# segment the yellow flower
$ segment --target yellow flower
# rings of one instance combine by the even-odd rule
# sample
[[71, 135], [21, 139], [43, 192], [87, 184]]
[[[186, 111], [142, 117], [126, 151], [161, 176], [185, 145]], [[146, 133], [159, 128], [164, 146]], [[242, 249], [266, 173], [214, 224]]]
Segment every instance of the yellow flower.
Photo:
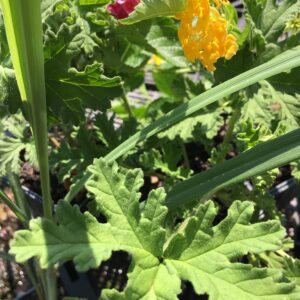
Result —
[[152, 55], [152, 56], [147, 63], [147, 64], [159, 66], [165, 61], [162, 58], [157, 55]]
[[214, 65], [221, 56], [229, 59], [236, 54], [238, 47], [236, 39], [233, 35], [228, 33], [227, 26], [227, 21], [220, 13], [221, 4], [222, 5], [228, 2], [228, 0], [213, 0], [214, 5], [210, 5], [210, 0], [187, 0], [187, 5], [184, 11], [175, 16], [181, 21], [178, 31], [178, 33], [186, 58], [192, 62], [194, 62], [198, 58], [208, 71], [215, 71], [215, 66]]

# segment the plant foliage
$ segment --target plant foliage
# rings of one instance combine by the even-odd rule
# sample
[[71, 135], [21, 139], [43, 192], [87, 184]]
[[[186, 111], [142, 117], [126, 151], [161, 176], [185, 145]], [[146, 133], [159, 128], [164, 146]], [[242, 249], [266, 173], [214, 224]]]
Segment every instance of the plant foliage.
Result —
[[15, 254], [17, 261], [21, 262], [35, 256], [39, 257], [40, 265], [45, 268], [56, 263], [72, 259], [80, 272], [98, 266], [101, 261], [108, 259], [113, 251], [122, 250], [129, 252], [132, 256], [132, 270], [129, 275], [129, 280], [124, 292], [110, 291], [103, 291], [103, 299], [176, 299], [180, 291], [180, 280], [189, 280], [198, 294], [208, 293], [212, 299], [229, 299], [233, 297], [241, 299], [265, 299], [266, 295], [273, 299], [281, 299], [285, 295], [293, 300], [300, 296], [297, 292], [293, 293], [294, 284], [283, 280], [283, 275], [279, 270], [253, 267], [249, 264], [240, 263], [237, 259], [248, 253], [258, 254], [264, 251], [273, 251], [280, 249], [285, 232], [277, 220], [251, 224], [250, 222], [254, 207], [251, 202], [235, 201], [228, 211], [227, 217], [217, 225], [212, 226], [216, 213], [216, 206], [210, 201], [200, 206], [168, 237], [164, 228], [167, 209], [164, 203], [165, 194], [163, 189], [154, 190], [149, 194], [147, 202], [141, 211], [139, 201], [140, 195], [138, 191], [144, 182], [141, 170], [128, 170], [121, 168], [115, 163], [106, 164], [103, 160], [97, 160], [90, 169], [93, 176], [87, 183], [87, 189], [94, 197], [91, 210], [95, 213], [102, 213], [107, 219], [107, 223], [100, 223], [89, 211], [82, 214], [77, 206], [72, 206], [63, 200], [59, 204], [57, 210], [58, 225], [47, 219], [38, 219], [31, 221], [30, 230], [19, 231], [11, 245], [11, 253]]
[[[114, 252], [123, 251], [132, 259], [125, 288], [113, 286], [101, 290], [101, 300], [119, 300], [171, 300], [185, 297], [185, 288], [191, 284], [195, 293], [219, 300], [244, 299], [300, 299], [299, 278], [299, 261], [291, 256], [292, 243], [283, 225], [290, 230], [291, 218], [287, 199], [277, 203], [273, 186], [287, 177], [300, 178], [300, 92], [299, 88], [300, 52], [299, 0], [243, 0], [244, 27], [239, 25], [238, 13], [230, 3], [224, 0], [140, 0], [111, 1], [107, 0], [42, 0], [39, 42], [40, 74], [32, 69], [29, 78], [45, 79], [46, 107], [40, 115], [39, 106], [35, 104], [35, 114], [44, 126], [34, 125], [38, 129], [49, 129], [48, 135], [39, 136], [45, 147], [37, 151], [44, 162], [49, 158], [53, 181], [59, 180], [59, 189], [54, 184], [51, 191], [56, 205], [53, 219], [49, 205], [47, 215], [24, 222], [25, 228], [16, 232], [9, 251], [20, 264], [33, 259], [33, 276], [41, 281], [43, 299], [56, 300], [48, 293], [54, 285], [48, 272], [67, 261], [72, 261], [78, 271], [85, 272], [110, 259]], [[25, 162], [38, 169], [34, 138], [27, 121], [31, 122], [18, 74], [13, 68], [9, 35], [0, 9], [0, 175], [5, 176], [8, 172], [19, 173]], [[190, 44], [195, 46], [204, 38], [212, 48], [206, 47], [204, 52], [184, 46]], [[215, 61], [211, 55], [217, 55], [216, 70], [210, 73], [203, 65], [203, 61]], [[26, 57], [27, 67], [35, 64], [29, 53], [16, 47], [14, 51]], [[199, 59], [193, 62], [184, 57], [190, 50]], [[23, 16], [12, 24], [13, 28], [21, 22], [34, 21]], [[43, 185], [48, 180], [48, 169], [39, 176]], [[24, 46], [34, 47], [32, 40], [24, 39]], [[193, 17], [197, 10], [203, 8], [201, 15]], [[34, 86], [38, 80], [29, 81], [27, 86]], [[177, 34], [183, 27], [187, 34]], [[207, 29], [197, 32], [201, 24]], [[202, 37], [206, 31], [212, 36]]]

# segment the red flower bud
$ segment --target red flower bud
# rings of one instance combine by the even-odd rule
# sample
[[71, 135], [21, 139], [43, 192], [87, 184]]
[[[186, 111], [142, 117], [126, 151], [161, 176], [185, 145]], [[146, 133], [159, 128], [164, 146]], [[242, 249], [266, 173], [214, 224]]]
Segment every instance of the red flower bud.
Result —
[[112, 4], [108, 5], [107, 10], [117, 19], [122, 19], [127, 18], [129, 14], [133, 11], [135, 7], [140, 1], [141, 0], [117, 0]]

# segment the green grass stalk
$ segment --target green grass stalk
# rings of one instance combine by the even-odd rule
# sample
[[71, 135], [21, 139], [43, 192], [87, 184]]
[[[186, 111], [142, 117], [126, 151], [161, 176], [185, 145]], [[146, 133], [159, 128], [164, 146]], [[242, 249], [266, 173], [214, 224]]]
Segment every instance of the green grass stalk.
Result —
[[[52, 201], [50, 191], [49, 169], [48, 158], [48, 142], [47, 119], [46, 94], [44, 69], [43, 38], [41, 14], [41, 0], [0, 0], [8, 42], [18, 85], [23, 103], [24, 110], [30, 123], [33, 132], [39, 165], [42, 191], [44, 217], [52, 220]], [[56, 300], [56, 283], [55, 270], [46, 270], [46, 285], [45, 287], [47, 300]]]

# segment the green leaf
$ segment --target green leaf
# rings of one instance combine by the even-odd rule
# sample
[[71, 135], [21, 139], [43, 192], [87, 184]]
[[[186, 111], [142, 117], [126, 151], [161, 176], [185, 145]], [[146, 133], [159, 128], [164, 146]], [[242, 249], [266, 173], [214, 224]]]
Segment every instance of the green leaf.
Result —
[[3, 112], [5, 106], [8, 106], [9, 108], [10, 113], [15, 113], [20, 106], [21, 108], [21, 100], [20, 95], [17, 84], [14, 70], [10, 67], [6, 67], [2, 65], [0, 65], [0, 86], [1, 90], [0, 99], [0, 114], [2, 110]]
[[188, 63], [184, 56], [183, 51], [178, 39], [177, 26], [171, 19], [160, 19], [154, 20], [148, 34], [147, 33], [146, 39], [151, 46], [155, 49], [160, 56], [173, 65], [177, 67], [187, 67]]
[[94, 5], [98, 4], [107, 3], [107, 1], [105, 0], [79, 0], [79, 5], [83, 5], [81, 6], [88, 5]]
[[25, 160], [29, 162], [33, 167], [38, 167], [35, 145], [33, 140], [29, 133], [29, 128], [27, 123], [24, 119], [21, 114], [17, 114], [12, 116], [3, 118], [1, 122], [2, 127], [0, 131], [1, 135], [0, 142], [0, 175], [6, 175], [8, 169], [15, 174], [19, 174], [22, 164], [20, 157], [21, 154], [24, 150], [24, 156]]
[[216, 67], [216, 71], [214, 72], [214, 76], [216, 83], [217, 84], [223, 82], [232, 78], [248, 70], [252, 67], [253, 67], [254, 62], [254, 58], [253, 54], [250, 50], [248, 45], [246, 45], [246, 46], [239, 50], [236, 55], [231, 58], [233, 59], [227, 60], [223, 59], [218, 61]]
[[143, 175], [140, 169], [132, 170], [119, 169], [116, 163], [112, 164], [105, 164], [103, 160], [96, 160], [94, 164], [89, 167], [89, 171], [94, 175], [90, 181], [88, 181], [86, 186], [89, 192], [95, 194], [95, 199], [92, 207], [92, 211], [101, 212], [108, 218], [108, 221], [112, 227], [121, 229], [122, 235], [115, 233], [115, 238], [122, 244], [127, 245], [135, 255], [139, 255], [146, 251], [147, 252], [158, 256], [162, 253], [162, 249], [165, 233], [161, 226], [167, 211], [166, 207], [162, 206], [164, 198], [164, 193], [163, 189], [159, 189], [150, 193], [148, 199], [144, 212], [142, 217], [139, 208], [139, 203], [140, 193], [138, 192], [143, 183]]
[[300, 124], [300, 116], [299, 112], [300, 106], [300, 96], [298, 95], [293, 96], [285, 93], [278, 92], [267, 82], [261, 82], [261, 87], [244, 105], [241, 112], [241, 121], [249, 121], [259, 127], [268, 128], [270, 133], [274, 133], [277, 129], [284, 128], [285, 132], [298, 128]]
[[130, 14], [129, 14], [128, 18], [121, 20], [121, 23], [126, 24], [132, 24], [140, 21], [157, 17], [169, 16], [173, 16], [185, 9], [186, 0], [142, 0], [135, 8], [135, 10]]
[[72, 183], [81, 178], [86, 170], [87, 166], [92, 163], [93, 159], [104, 154], [102, 148], [92, 142], [96, 138], [93, 136], [93, 132], [86, 129], [86, 125], [84, 124], [77, 128], [74, 128], [74, 130], [71, 134], [71, 140], [70, 144], [65, 141], [63, 141], [58, 149], [54, 149], [51, 153], [49, 158], [49, 162], [53, 170], [57, 172], [58, 178], [61, 182], [69, 178]]
[[[174, 157], [179, 152], [179, 158], [170, 157], [170, 152], [165, 153], [161, 154], [157, 149], [151, 149], [140, 156], [140, 161], [142, 164], [144, 171], [148, 169], [151, 173], [155, 170], [159, 170], [168, 176], [175, 179], [184, 179], [190, 176], [192, 172], [188, 169], [182, 167], [178, 167], [178, 162], [181, 157], [180, 152], [182, 152], [181, 149], [176, 148], [176, 144], [172, 146], [171, 151]], [[167, 158], [172, 158], [168, 162]], [[169, 153], [169, 157], [168, 156]]]
[[152, 265], [154, 266], [144, 264], [142, 267], [136, 266], [134, 269], [134, 271], [128, 274], [129, 279], [125, 291], [122, 293], [120, 293], [115, 290], [111, 290], [105, 289], [102, 294], [101, 297], [102, 300], [113, 300], [117, 299], [134, 300], [146, 300], [150, 299], [165, 300], [174, 300], [178, 299], [176, 295], [180, 293], [181, 290], [180, 285], [180, 280], [175, 272], [163, 264]]
[[295, 282], [299, 289], [300, 289], [300, 261], [299, 259], [285, 258], [284, 261], [284, 274], [291, 282]]
[[56, 216], [60, 225], [58, 226], [48, 219], [37, 218], [30, 222], [30, 230], [21, 230], [17, 232], [11, 246], [10, 252], [16, 255], [16, 260], [20, 262], [24, 262], [34, 256], [38, 257], [42, 268], [47, 268], [55, 263], [73, 259], [79, 271], [85, 271], [90, 268], [97, 267], [102, 261], [109, 258], [112, 250], [116, 249], [116, 243], [111, 238], [110, 226], [98, 223], [97, 219], [87, 212], [82, 215], [77, 205], [73, 207], [64, 201], [60, 201], [57, 207]]
[[[140, 170], [129, 170], [121, 169], [115, 164], [105, 164], [103, 160], [99, 160], [89, 169], [95, 175], [87, 184], [88, 191], [95, 195], [94, 206], [98, 212], [102, 212], [106, 217], [109, 223], [101, 224], [88, 212], [81, 214], [77, 206], [73, 207], [65, 201], [60, 201], [57, 208], [58, 225], [46, 219], [37, 219], [30, 222], [30, 230], [22, 230], [17, 233], [14, 241], [11, 245], [11, 252], [15, 254], [18, 261], [24, 261], [34, 256], [38, 256], [42, 267], [48, 267], [57, 262], [73, 259], [78, 270], [82, 271], [98, 265], [110, 256], [112, 250], [118, 249], [128, 251], [133, 255], [135, 267], [129, 278], [130, 285], [125, 294], [131, 299], [142, 299], [143, 295], [155, 296], [162, 295], [161, 299], [176, 299], [176, 294], [180, 292], [180, 281], [175, 277], [176, 289], [162, 289], [161, 278], [167, 276], [169, 272], [159, 261], [158, 257], [162, 256], [165, 231], [162, 226], [168, 209], [163, 204], [165, 194], [163, 189], [153, 190], [149, 195], [148, 200], [142, 212], [139, 207], [139, 189], [143, 183], [143, 176]], [[140, 284], [141, 276], [150, 279]], [[170, 279], [175, 276], [170, 275]], [[169, 293], [173, 294], [172, 298]], [[72, 233], [76, 232], [76, 236]]]
[[258, 81], [279, 73], [284, 70], [300, 65], [300, 47], [297, 47], [292, 50], [289, 50], [268, 62], [263, 64], [225, 82], [205, 92], [186, 103], [184, 103], [142, 130], [134, 135], [111, 152], [105, 157], [109, 161], [114, 160], [126, 153], [138, 143], [150, 137], [193, 114], [197, 112], [210, 104], [227, 96]]
[[291, 72], [279, 74], [267, 80], [276, 88], [276, 89], [286, 93], [295, 94], [297, 93], [300, 94], [300, 89], [299, 82], [298, 78], [300, 77], [300, 68], [295, 68], [290, 71]]
[[109, 78], [103, 75], [103, 69], [101, 64], [97, 63], [86, 66], [81, 72], [71, 66], [73, 58], [80, 54], [82, 45], [82, 40], [76, 35], [80, 27], [76, 25], [70, 26], [63, 24], [56, 35], [50, 32], [48, 34], [45, 45], [45, 65], [47, 96], [47, 103], [51, 112], [62, 118], [64, 122], [68, 122], [77, 123], [84, 118], [84, 108], [88, 108], [104, 110], [110, 107], [110, 99], [120, 95], [122, 91], [120, 87], [120, 77]]
[[241, 182], [251, 177], [296, 160], [300, 158], [300, 128], [293, 131], [280, 137], [258, 145], [247, 151], [229, 160], [223, 162], [206, 171], [193, 176], [189, 179], [176, 185], [167, 196], [167, 203], [168, 207], [173, 208], [177, 206], [182, 205], [195, 200], [199, 200], [208, 195], [211, 195], [215, 192], [236, 183]]
[[216, 215], [216, 209], [212, 201], [208, 201], [207, 203], [200, 206], [195, 216], [188, 218], [183, 224], [183, 228], [180, 227], [179, 232], [170, 240], [167, 248], [164, 253], [167, 257], [182, 261], [194, 260], [197, 256], [208, 255], [204, 260], [208, 260], [210, 256], [219, 262], [231, 261], [248, 253], [259, 253], [265, 251], [266, 249], [273, 250], [279, 249], [281, 245], [281, 240], [285, 235], [285, 231], [280, 225], [278, 221], [270, 221], [262, 223], [250, 224], [250, 222], [254, 209], [253, 203], [246, 201], [245, 202], [235, 201], [231, 206], [225, 219], [213, 228], [212, 223]]
[[115, 120], [114, 115], [110, 118], [105, 114], [98, 114], [95, 121], [94, 122], [94, 126], [97, 130], [97, 134], [102, 136], [99, 138], [110, 148], [108, 149], [113, 149], [119, 145], [120, 144], [119, 137], [119, 136], [115, 128], [114, 129], [114, 124]]
[[185, 142], [191, 141], [200, 132], [209, 140], [216, 136], [221, 126], [224, 125], [224, 117], [221, 115], [230, 110], [228, 109], [230, 108], [218, 107], [213, 106], [212, 108], [205, 109], [202, 113], [189, 117], [157, 135], [161, 138], [165, 137], [171, 140], [173, 140], [179, 137]]
[[2, 13], [0, 9], [0, 87], [1, 91], [0, 96], [0, 116], [6, 112], [6, 107], [10, 108], [9, 109], [10, 113], [16, 113], [17, 109], [21, 106], [21, 98], [17, 84], [15, 75], [10, 58], [10, 56], [5, 30]]
[[[155, 84], [160, 92], [171, 98], [174, 102], [178, 102], [183, 100], [186, 95], [186, 88], [184, 80], [184, 77], [177, 74], [172, 70], [159, 70], [159, 69], [153, 71], [153, 77]], [[162, 104], [166, 104], [164, 100]]]
[[268, 249], [276, 250], [281, 246], [278, 242], [286, 235], [277, 221], [272, 221], [254, 224], [249, 224], [254, 208], [252, 203], [235, 201], [231, 206], [225, 219], [213, 228], [212, 223], [216, 214], [216, 209], [211, 201], [200, 206], [195, 216], [185, 221], [182, 228], [180, 227], [169, 243], [165, 253], [167, 266], [172, 265], [182, 279], [188, 280], [192, 283], [197, 294], [208, 293], [211, 299], [265, 299], [266, 294], [271, 299], [281, 299], [288, 289], [292, 289], [293, 285], [289, 283], [278, 283], [281, 281], [280, 274], [273, 270], [252, 268], [252, 266], [239, 263], [231, 263], [235, 259], [247, 253], [259, 253]]
[[[259, 81], [277, 74], [288, 69], [294, 68], [300, 65], [300, 47], [297, 47], [292, 50], [286, 51], [270, 61], [241, 74], [209, 90], [194, 98], [187, 103], [181, 105], [168, 113], [145, 128], [132, 136], [108, 154], [105, 158], [108, 161], [113, 161], [120, 157], [134, 147], [140, 142], [145, 140], [154, 135], [183, 120], [187, 117], [197, 112], [203, 108], [217, 101]], [[68, 201], [72, 200], [76, 193], [82, 189], [84, 184], [89, 177], [88, 173], [77, 185], [72, 188], [65, 198]]]
[[276, 44], [278, 38], [283, 32], [286, 26], [287, 20], [291, 19], [293, 15], [299, 12], [300, 6], [299, 1], [295, 0], [285, 0], [280, 2], [280, 4], [275, 0], [265, 0], [261, 1], [243, 0], [247, 7], [247, 11], [251, 17], [257, 29], [261, 31], [264, 38], [268, 43], [275, 42]]
[[198, 294], [208, 294], [212, 300], [247, 299], [293, 299], [290, 295], [297, 297], [299, 293], [294, 290], [294, 284], [283, 280], [281, 270], [261, 269], [235, 261], [248, 253], [256, 254], [268, 251], [274, 251], [281, 248], [285, 231], [278, 220], [250, 224], [254, 208], [253, 203], [236, 201], [232, 204], [225, 219], [215, 226], [212, 225], [216, 216], [216, 208], [211, 200], [200, 207], [183, 222], [177, 225], [175, 231], [167, 241], [164, 226], [167, 209], [164, 205], [164, 193], [162, 189], [152, 190], [146, 203], [139, 204], [140, 197], [139, 190], [143, 182], [143, 175], [140, 170], [127, 170], [118, 167], [116, 163], [106, 163], [102, 160], [96, 160], [90, 170], [93, 175], [87, 184], [88, 191], [94, 196], [93, 207], [107, 218], [107, 223], [100, 223], [88, 212], [82, 214], [77, 206], [73, 207], [65, 201], [59, 201], [57, 209], [57, 224], [47, 219], [37, 219], [30, 222], [30, 230], [18, 230], [11, 245], [11, 253], [16, 254], [17, 261], [21, 262], [34, 256], [38, 257], [43, 267], [66, 260], [73, 259], [77, 269], [82, 270], [99, 265], [102, 260], [108, 258], [112, 251], [121, 250], [129, 252], [133, 258], [128, 283], [123, 292], [111, 291], [104, 291], [101, 299], [121, 299], [134, 300], [145, 299], [175, 300], [180, 292], [180, 280], [189, 280]]

